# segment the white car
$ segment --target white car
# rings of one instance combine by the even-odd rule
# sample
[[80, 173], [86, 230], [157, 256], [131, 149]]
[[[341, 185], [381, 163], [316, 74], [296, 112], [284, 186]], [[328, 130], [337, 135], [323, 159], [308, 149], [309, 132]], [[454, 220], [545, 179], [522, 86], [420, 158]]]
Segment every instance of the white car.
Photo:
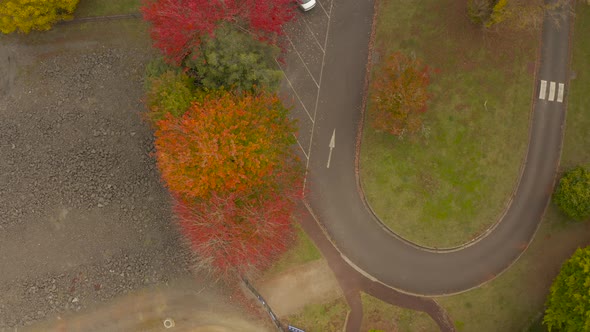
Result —
[[300, 7], [303, 11], [308, 11], [315, 7], [316, 3], [316, 0], [298, 0], [298, 3]]

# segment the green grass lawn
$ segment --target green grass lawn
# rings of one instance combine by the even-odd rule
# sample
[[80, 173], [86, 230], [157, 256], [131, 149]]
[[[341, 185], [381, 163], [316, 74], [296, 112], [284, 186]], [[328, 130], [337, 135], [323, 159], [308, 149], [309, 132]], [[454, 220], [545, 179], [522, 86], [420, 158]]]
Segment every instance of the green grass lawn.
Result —
[[[554, 205], [550, 205], [540, 229], [530, 247], [510, 269], [496, 279], [480, 288], [458, 295], [437, 299], [447, 309], [461, 331], [517, 331], [542, 332], [547, 330], [541, 324], [544, 303], [553, 279], [559, 271], [561, 265], [574, 251], [578, 246], [583, 247], [590, 244], [590, 226], [586, 223], [571, 223]], [[588, 110], [590, 85], [590, 41], [588, 37], [590, 30], [590, 6], [579, 4], [576, 11], [577, 16], [574, 37], [572, 70], [577, 73], [576, 79], [571, 81], [571, 88], [568, 97], [568, 107], [566, 131], [561, 164], [564, 170], [580, 164], [590, 165], [590, 114]]]
[[348, 306], [344, 298], [340, 298], [336, 300], [325, 304], [314, 304], [305, 306], [301, 313], [285, 318], [286, 323], [309, 332], [338, 332], [343, 331], [343, 329], [348, 311]]
[[437, 299], [439, 303], [448, 311], [459, 331], [479, 331], [483, 332], [510, 331], [525, 331], [531, 326], [538, 325], [538, 320], [543, 311], [544, 303], [553, 279], [557, 274], [561, 265], [573, 252], [579, 246], [584, 246], [588, 244], [590, 237], [590, 227], [585, 224], [572, 224], [552, 205], [544, 218], [543, 224], [530, 247], [520, 259], [507, 271], [492, 281], [474, 290], [461, 294]]
[[446, 247], [459, 245], [476, 236], [496, 222], [503, 211], [516, 184], [527, 144], [533, 82], [533, 74], [537, 34], [486, 34], [469, 22], [465, 14], [464, 1], [442, 0], [383, 0], [380, 5], [376, 28], [376, 61], [372, 75], [379, 72], [379, 60], [398, 50], [408, 54], [414, 53], [438, 73], [433, 74], [431, 88], [432, 99], [425, 117], [429, 136], [402, 140], [371, 129], [371, 105], [369, 104], [361, 151], [361, 181], [369, 203], [384, 223], [401, 236], [420, 244], [435, 247]]
[[99, 16], [116, 15], [138, 12], [142, 0], [81, 0], [74, 14], [75, 18]]
[[363, 305], [363, 322], [361, 328], [362, 331], [368, 331], [372, 330], [383, 331], [414, 332], [435, 332], [439, 331], [438, 325], [432, 320], [428, 314], [407, 309], [391, 305], [362, 292], [361, 297]]
[[286, 270], [295, 266], [304, 264], [322, 258], [321, 254], [312, 241], [305, 233], [299, 225], [296, 225], [296, 239], [294, 245], [284, 254], [280, 258], [273, 266], [264, 272], [264, 278], [268, 278], [273, 275], [277, 275]]
[[[407, 309], [388, 304], [367, 294], [361, 292], [361, 298], [363, 305], [363, 319], [361, 327], [361, 331], [369, 331], [373, 330], [380, 331], [417, 332], [434, 332], [439, 331], [438, 327], [428, 314]], [[344, 298], [337, 299], [339, 300], [324, 304], [315, 304], [306, 306], [301, 313], [286, 318], [285, 321], [292, 325], [303, 329], [310, 332], [337, 332], [342, 331], [349, 308]]]
[[590, 168], [590, 37], [590, 4], [579, 3], [576, 9], [572, 66], [572, 72], [575, 78], [570, 81], [570, 85], [568, 99], [568, 108], [566, 122], [566, 132], [561, 163], [561, 168], [565, 170], [578, 165], [585, 165]]

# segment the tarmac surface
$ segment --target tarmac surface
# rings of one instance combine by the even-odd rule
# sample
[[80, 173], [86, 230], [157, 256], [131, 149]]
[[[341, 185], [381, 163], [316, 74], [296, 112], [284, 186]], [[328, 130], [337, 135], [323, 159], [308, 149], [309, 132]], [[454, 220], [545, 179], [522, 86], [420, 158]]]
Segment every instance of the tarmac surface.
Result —
[[[560, 158], [566, 102], [558, 102], [558, 89], [562, 89], [562, 98], [566, 99], [568, 83], [570, 17], [566, 14], [561, 21], [546, 18], [543, 27], [541, 56], [537, 76], [535, 96], [541, 96], [542, 80], [553, 82], [553, 92], [547, 90], [544, 98], [534, 97], [528, 150], [520, 181], [510, 204], [501, 220], [476, 240], [460, 247], [448, 250], [435, 250], [418, 246], [404, 240], [387, 229], [372, 212], [364, 200], [358, 177], [358, 148], [360, 144], [364, 84], [373, 9], [373, 2], [343, 1], [333, 5], [323, 68], [319, 83], [318, 114], [314, 121], [311, 149], [308, 154], [309, 168], [307, 182], [310, 193], [307, 198], [309, 206], [340, 252], [359, 270], [391, 288], [417, 295], [442, 295], [462, 292], [478, 286], [492, 279], [511, 266], [527, 247], [537, 229], [550, 198]], [[335, 148], [331, 152], [330, 143], [335, 135]], [[560, 88], [555, 82], [563, 83]]]

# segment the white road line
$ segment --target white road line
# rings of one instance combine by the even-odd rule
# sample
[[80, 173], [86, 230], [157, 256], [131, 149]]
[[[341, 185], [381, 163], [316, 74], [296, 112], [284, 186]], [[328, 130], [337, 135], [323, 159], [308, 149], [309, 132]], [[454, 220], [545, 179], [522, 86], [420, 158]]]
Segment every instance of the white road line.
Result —
[[[305, 190], [307, 181], [307, 177], [309, 170], [309, 165], [311, 157], [311, 150], [313, 145], [313, 141], [315, 128], [315, 120], [319, 103], [320, 92], [321, 88], [321, 84], [323, 76], [323, 72], [325, 64], [325, 60], [326, 52], [323, 53], [319, 79], [320, 85], [317, 92], [312, 127], [310, 141], [308, 149], [308, 157], [306, 165], [306, 170], [305, 172], [303, 188], [302, 192], [305, 193]], [[328, 18], [326, 29], [326, 34], [324, 42], [324, 48], [326, 48], [328, 40], [330, 24], [331, 22], [331, 17], [330, 17], [333, 6], [333, 0], [332, 0], [330, 6], [330, 14], [327, 14]]]
[[[325, 14], [326, 14], [327, 17], [330, 18], [330, 15], [325, 9], [321, 2], [322, 1], [317, 1]], [[335, 0], [331, 0], [330, 12], [331, 14], [332, 2]]]
[[555, 82], [550, 82], [549, 95], [548, 100], [550, 101], [554, 101], [555, 97], [555, 90], [556, 86]]
[[300, 58], [301, 62], [316, 85], [319, 89], [319, 84], [315, 79], [308, 67], [305, 63], [302, 57], [288, 35], [286, 35], [286, 36], [294, 50], [298, 56]]
[[304, 18], [303, 22], [316, 42], [318, 46], [322, 51], [324, 53], [326, 52], [320, 43], [317, 39], [314, 32], [313, 31], [307, 22], [308, 21]]
[[559, 87], [558, 91], [557, 102], [563, 102], [564, 89], [564, 85], [563, 83], [559, 83]]
[[305, 156], [308, 161], [309, 159], [309, 157], [305, 150], [297, 138], [297, 137], [294, 133], [293, 136], [295, 136], [297, 143], [300, 148]]
[[541, 80], [540, 88], [539, 99], [545, 100], [546, 93], [547, 81], [543, 80]]
[[297, 99], [304, 109], [304, 110], [313, 124], [314, 122], [314, 120], [311, 115], [307, 109], [307, 108], [301, 99], [296, 90], [287, 76], [285, 72], [282, 68], [279, 62], [275, 59], [275, 61], [277, 64], [277, 65], [283, 74], [289, 85], [291, 89], [294, 93]]

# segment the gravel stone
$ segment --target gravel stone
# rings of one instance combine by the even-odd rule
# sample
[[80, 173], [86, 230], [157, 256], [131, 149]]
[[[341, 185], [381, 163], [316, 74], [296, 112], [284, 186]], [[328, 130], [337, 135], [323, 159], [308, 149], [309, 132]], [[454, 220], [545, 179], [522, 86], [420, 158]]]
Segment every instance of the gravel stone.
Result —
[[0, 39], [0, 250], [0, 325], [0, 331], [22, 327], [69, 312], [80, 311], [140, 288], [166, 282], [189, 273], [187, 259], [172, 220], [169, 194], [162, 186], [152, 153], [154, 149], [151, 130], [139, 115], [143, 112], [143, 74], [145, 65], [153, 55], [147, 33], [141, 38], [126, 25], [111, 22], [89, 25], [82, 29], [76, 25], [61, 26], [46, 34], [33, 36], [7, 36]]

